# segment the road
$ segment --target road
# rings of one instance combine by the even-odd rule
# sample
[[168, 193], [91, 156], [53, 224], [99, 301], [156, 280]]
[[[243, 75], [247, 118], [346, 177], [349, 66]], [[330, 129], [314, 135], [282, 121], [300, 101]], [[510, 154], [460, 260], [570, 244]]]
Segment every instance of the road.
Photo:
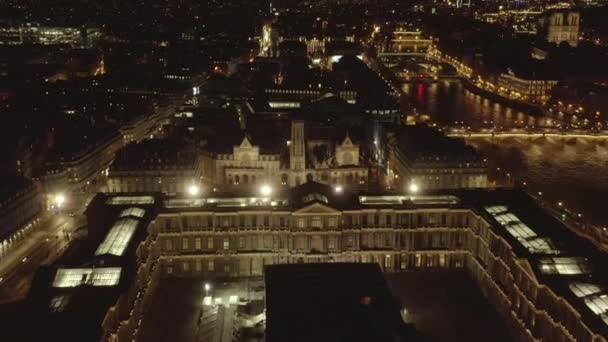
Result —
[[32, 280], [36, 271], [40, 265], [50, 264], [59, 258], [72, 242], [86, 233], [85, 229], [79, 229], [86, 227], [86, 219], [83, 213], [89, 202], [101, 187], [89, 193], [68, 196], [64, 207], [58, 211], [48, 211], [43, 214], [37, 229], [27, 237], [7, 255], [0, 260], [0, 304], [17, 301], [26, 297]]

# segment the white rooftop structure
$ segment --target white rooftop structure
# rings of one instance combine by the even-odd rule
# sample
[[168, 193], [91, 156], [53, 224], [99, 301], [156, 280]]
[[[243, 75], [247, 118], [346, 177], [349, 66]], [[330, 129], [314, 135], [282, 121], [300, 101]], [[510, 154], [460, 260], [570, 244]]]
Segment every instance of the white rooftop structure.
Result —
[[131, 207], [126, 209], [125, 209], [120, 213], [119, 217], [126, 217], [131, 216], [139, 218], [143, 218], [143, 217], [145, 214], [145, 210], [140, 208], [135, 207]]
[[537, 233], [524, 223], [515, 215], [513, 213], [509, 212], [507, 207], [503, 205], [499, 205], [495, 206], [488, 206], [484, 208], [487, 212], [493, 216], [499, 224], [505, 228], [510, 235], [517, 239], [519, 243], [531, 253], [536, 254], [559, 254], [560, 252], [554, 245], [551, 239], [538, 236]]
[[74, 287], [87, 284], [94, 286], [114, 286], [118, 284], [120, 279], [121, 269], [120, 267], [111, 267], [107, 268], [84, 268], [62, 269], [58, 269], [52, 286], [58, 288]]
[[154, 204], [154, 196], [115, 196], [110, 198], [106, 202], [106, 204], [111, 205], [141, 205]]
[[586, 274], [590, 273], [591, 269], [586, 259], [581, 257], [555, 257], [551, 258], [544, 258], [539, 260], [540, 269], [542, 273], [547, 274], [572, 275]]
[[598, 315], [603, 322], [608, 326], [608, 293], [604, 289], [597, 285], [592, 283], [573, 282], [568, 285], [570, 289], [578, 298], [582, 298], [585, 304], [594, 314]]
[[460, 201], [456, 196], [446, 195], [430, 196], [415, 196], [393, 195], [380, 195], [376, 196], [359, 196], [359, 202], [363, 205], [400, 205], [409, 200], [410, 201], [420, 205], [435, 205], [439, 204], [443, 205], [456, 204]]
[[100, 255], [109, 254], [117, 256], [122, 256], [124, 253], [137, 228], [139, 221], [132, 218], [122, 218], [115, 223], [110, 230], [103, 241], [96, 250], [95, 255]]
[[176, 199], [169, 199], [164, 201], [164, 207], [169, 209], [182, 208], [189, 208], [202, 207], [206, 205], [211, 205], [219, 207], [249, 207], [272, 206], [284, 206], [288, 205], [288, 201], [285, 199], [277, 199], [265, 197], [217, 197], [213, 198], [183, 199], [180, 198]]

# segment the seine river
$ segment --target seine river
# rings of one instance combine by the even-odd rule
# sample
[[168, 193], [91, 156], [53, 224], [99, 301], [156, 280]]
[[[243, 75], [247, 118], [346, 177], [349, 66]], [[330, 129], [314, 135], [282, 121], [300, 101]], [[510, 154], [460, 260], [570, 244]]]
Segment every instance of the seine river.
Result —
[[[605, 200], [608, 195], [608, 139], [586, 138], [516, 138], [480, 138], [468, 139], [469, 143], [475, 146], [488, 158], [494, 176], [505, 178], [507, 172], [520, 181], [525, 181], [530, 190], [536, 193], [542, 192], [544, 198], [555, 203], [561, 201], [570, 209], [597, 224], [608, 225], [608, 211], [605, 207]], [[404, 85], [404, 89], [417, 109], [418, 113], [429, 115], [432, 121], [440, 126], [450, 125], [481, 126], [530, 126], [547, 124], [546, 119], [538, 118], [475, 95], [468, 91], [458, 82], [440, 82], [433, 84], [413, 83]]]

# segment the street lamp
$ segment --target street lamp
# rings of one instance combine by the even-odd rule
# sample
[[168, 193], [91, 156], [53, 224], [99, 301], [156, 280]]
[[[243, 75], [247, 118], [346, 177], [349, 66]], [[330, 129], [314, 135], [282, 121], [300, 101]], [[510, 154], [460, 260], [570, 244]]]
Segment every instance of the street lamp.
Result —
[[342, 193], [343, 191], [343, 187], [339, 185], [336, 185], [334, 189], [335, 193]]
[[190, 196], [197, 196], [200, 192], [200, 187], [197, 185], [193, 184], [188, 187], [188, 192]]
[[420, 190], [418, 185], [415, 183], [410, 183], [409, 187], [408, 188], [409, 192], [412, 193], [416, 193]]
[[209, 291], [211, 287], [209, 283], [205, 283], [204, 286], [204, 288], [206, 292], [206, 297], [210, 296], [209, 295]]
[[266, 197], [270, 195], [272, 192], [272, 187], [269, 185], [263, 185], [260, 187], [260, 191], [261, 195]]
[[65, 202], [65, 196], [62, 194], [57, 194], [55, 197], [54, 201], [56, 205], [58, 208], [62, 206]]

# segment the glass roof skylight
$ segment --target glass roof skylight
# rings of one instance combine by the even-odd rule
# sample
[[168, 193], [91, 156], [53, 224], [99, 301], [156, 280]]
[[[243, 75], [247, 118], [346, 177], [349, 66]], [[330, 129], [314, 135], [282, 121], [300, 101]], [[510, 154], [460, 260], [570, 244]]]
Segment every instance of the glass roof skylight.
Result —
[[95, 255], [100, 255], [109, 254], [117, 256], [122, 256], [125, 251], [137, 228], [139, 221], [131, 218], [123, 218], [115, 223], [106, 236], [106, 237], [96, 250]]
[[608, 314], [608, 294], [604, 293], [599, 295], [592, 295], [584, 298], [585, 303], [595, 314], [600, 316]]
[[145, 210], [140, 208], [135, 207], [131, 207], [124, 210], [120, 213], [119, 217], [123, 217], [134, 216], [132, 217], [142, 218], [145, 214]]
[[575, 282], [574, 283], [570, 283], [569, 287], [572, 292], [579, 298], [585, 297], [590, 295], [597, 294], [602, 292], [602, 289], [597, 285], [589, 283], [585, 283]]
[[52, 286], [58, 288], [74, 287], [82, 285], [103, 286], [114, 286], [118, 284], [120, 279], [121, 269], [120, 267], [113, 267], [109, 268], [84, 268], [62, 269], [58, 269]]
[[377, 205], [398, 204], [402, 204], [402, 201], [406, 198], [403, 196], [360, 196], [359, 199], [360, 203], [364, 205]]
[[115, 196], [110, 198], [106, 202], [106, 204], [111, 205], [139, 205], [154, 204], [154, 197], [150, 196]]
[[487, 212], [493, 215], [500, 214], [498, 213], [503, 213], [507, 211], [507, 207], [503, 205], [498, 205], [500, 206], [489, 206], [485, 208]]
[[541, 272], [545, 274], [574, 275], [590, 273], [591, 269], [586, 259], [579, 257], [556, 257], [552, 258], [548, 258], [540, 259], [539, 264]]
[[491, 206], [485, 207], [485, 210], [493, 216], [499, 224], [501, 224], [507, 231], [510, 235], [517, 239], [519, 243], [531, 253], [536, 254], [559, 254], [560, 252], [555, 246], [551, 239], [538, 236], [530, 227], [525, 224], [514, 214], [509, 212], [507, 207], [503, 205]]
[[578, 298], [582, 298], [586, 306], [595, 314], [608, 326], [608, 295], [603, 288], [595, 284], [589, 283], [574, 282], [569, 284], [570, 289]]

